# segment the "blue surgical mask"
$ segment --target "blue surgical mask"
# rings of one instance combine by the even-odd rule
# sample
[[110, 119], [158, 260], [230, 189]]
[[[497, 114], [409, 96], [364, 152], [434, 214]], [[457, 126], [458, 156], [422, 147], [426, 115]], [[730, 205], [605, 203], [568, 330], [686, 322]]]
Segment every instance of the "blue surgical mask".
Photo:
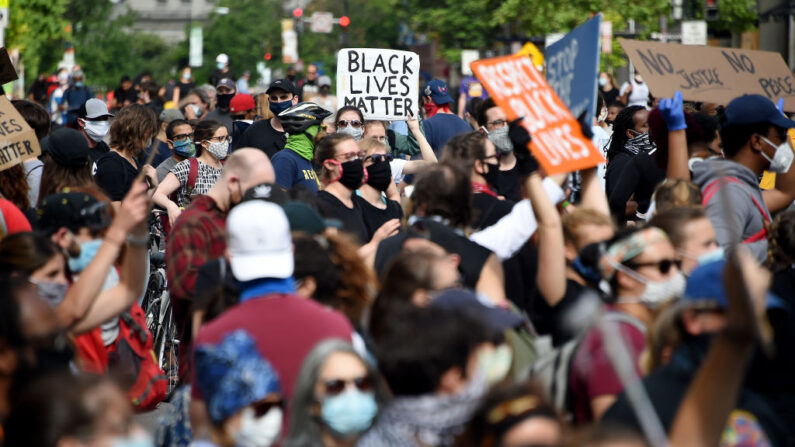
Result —
[[324, 424], [336, 433], [344, 436], [362, 433], [370, 427], [377, 413], [378, 408], [373, 392], [365, 393], [350, 387], [338, 395], [326, 397], [322, 402], [321, 415]]
[[71, 272], [76, 273], [82, 272], [94, 258], [103, 241], [102, 239], [97, 239], [85, 242], [80, 245], [81, 249], [79, 257], [69, 258], [68, 263]]
[[723, 260], [725, 256], [725, 252], [723, 247], [718, 247], [718, 248], [710, 252], [703, 254], [698, 257], [698, 264], [701, 265], [719, 260]]
[[292, 106], [292, 100], [288, 100], [280, 102], [270, 102], [269, 108], [272, 113], [277, 116], [282, 112]]
[[194, 158], [196, 151], [194, 142], [189, 139], [184, 139], [172, 143], [174, 152], [178, 155], [182, 157], [189, 158]]
[[217, 68], [220, 70], [224, 69], [225, 68], [225, 64], [220, 62], [216, 64]]
[[77, 87], [81, 87], [83, 86], [83, 82], [81, 81], [77, 81], [73, 84]]

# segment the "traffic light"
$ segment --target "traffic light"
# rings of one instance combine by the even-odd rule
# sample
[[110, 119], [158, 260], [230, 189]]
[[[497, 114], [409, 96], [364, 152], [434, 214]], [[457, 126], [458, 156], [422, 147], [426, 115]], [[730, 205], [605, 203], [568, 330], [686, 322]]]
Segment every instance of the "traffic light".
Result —
[[301, 8], [295, 8], [292, 12], [293, 16], [296, 18], [300, 18], [303, 14], [303, 9]]
[[343, 16], [339, 18], [339, 25], [344, 28], [349, 26], [350, 24], [350, 18], [347, 16]]
[[705, 0], [704, 19], [708, 21], [715, 21], [719, 19], [719, 11], [718, 0]]

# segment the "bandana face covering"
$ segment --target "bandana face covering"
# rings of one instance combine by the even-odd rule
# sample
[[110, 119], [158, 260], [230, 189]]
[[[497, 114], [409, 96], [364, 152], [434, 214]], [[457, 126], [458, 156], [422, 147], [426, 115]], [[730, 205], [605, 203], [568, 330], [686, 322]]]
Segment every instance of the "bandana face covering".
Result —
[[636, 155], [642, 152], [650, 154], [656, 150], [656, 146], [650, 139], [649, 132], [639, 133], [633, 130], [629, 130], [638, 135], [628, 140], [625, 145], [625, 149], [632, 154]]

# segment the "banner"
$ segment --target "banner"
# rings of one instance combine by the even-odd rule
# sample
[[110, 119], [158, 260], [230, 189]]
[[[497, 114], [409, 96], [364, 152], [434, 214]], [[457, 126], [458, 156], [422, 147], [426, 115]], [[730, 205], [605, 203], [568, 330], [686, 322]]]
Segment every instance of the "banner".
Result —
[[602, 15], [599, 14], [573, 30], [547, 48], [546, 53], [546, 73], [547, 81], [570, 110], [573, 116], [577, 118], [586, 111], [586, 122], [591, 123], [595, 114], [596, 100], [598, 84], [600, 56], [599, 39]]
[[560, 99], [527, 57], [515, 55], [482, 60], [472, 63], [472, 70], [510, 120], [523, 117], [522, 123], [533, 138], [528, 146], [548, 175], [563, 173], [589, 168], [605, 161], [601, 154], [582, 133], [579, 124]]
[[795, 82], [789, 69], [779, 53], [728, 48], [683, 45], [619, 39], [619, 42], [631, 60], [636, 70], [640, 72], [654, 97], [672, 97], [677, 90], [681, 91], [685, 100], [714, 103], [725, 105], [733, 99], [744, 94], [759, 94], [768, 98], [775, 103], [780, 98], [784, 98], [784, 111], [795, 112]]
[[16, 165], [27, 159], [38, 157], [41, 153], [39, 142], [34, 131], [22, 117], [11, 103], [4, 95], [0, 95], [0, 171], [7, 169]]
[[419, 116], [419, 76], [420, 60], [418, 55], [412, 52], [383, 49], [352, 48], [339, 50], [337, 61], [337, 98], [339, 107], [351, 105], [359, 108], [367, 120], [406, 120], [410, 111], [413, 116]]

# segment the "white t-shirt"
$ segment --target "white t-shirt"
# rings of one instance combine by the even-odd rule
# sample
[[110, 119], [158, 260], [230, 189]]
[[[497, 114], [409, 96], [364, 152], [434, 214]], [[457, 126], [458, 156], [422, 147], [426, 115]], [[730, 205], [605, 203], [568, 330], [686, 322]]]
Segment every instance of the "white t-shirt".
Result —
[[390, 166], [393, 180], [397, 186], [401, 182], [405, 176], [403, 174], [403, 170], [407, 162], [408, 161], [404, 159], [396, 158], [390, 162]]
[[638, 83], [633, 79], [625, 83], [621, 86], [620, 93], [621, 97], [625, 94], [631, 82], [632, 90], [628, 98], [628, 106], [642, 106], [648, 108], [647, 104], [650, 91], [646, 82]]

